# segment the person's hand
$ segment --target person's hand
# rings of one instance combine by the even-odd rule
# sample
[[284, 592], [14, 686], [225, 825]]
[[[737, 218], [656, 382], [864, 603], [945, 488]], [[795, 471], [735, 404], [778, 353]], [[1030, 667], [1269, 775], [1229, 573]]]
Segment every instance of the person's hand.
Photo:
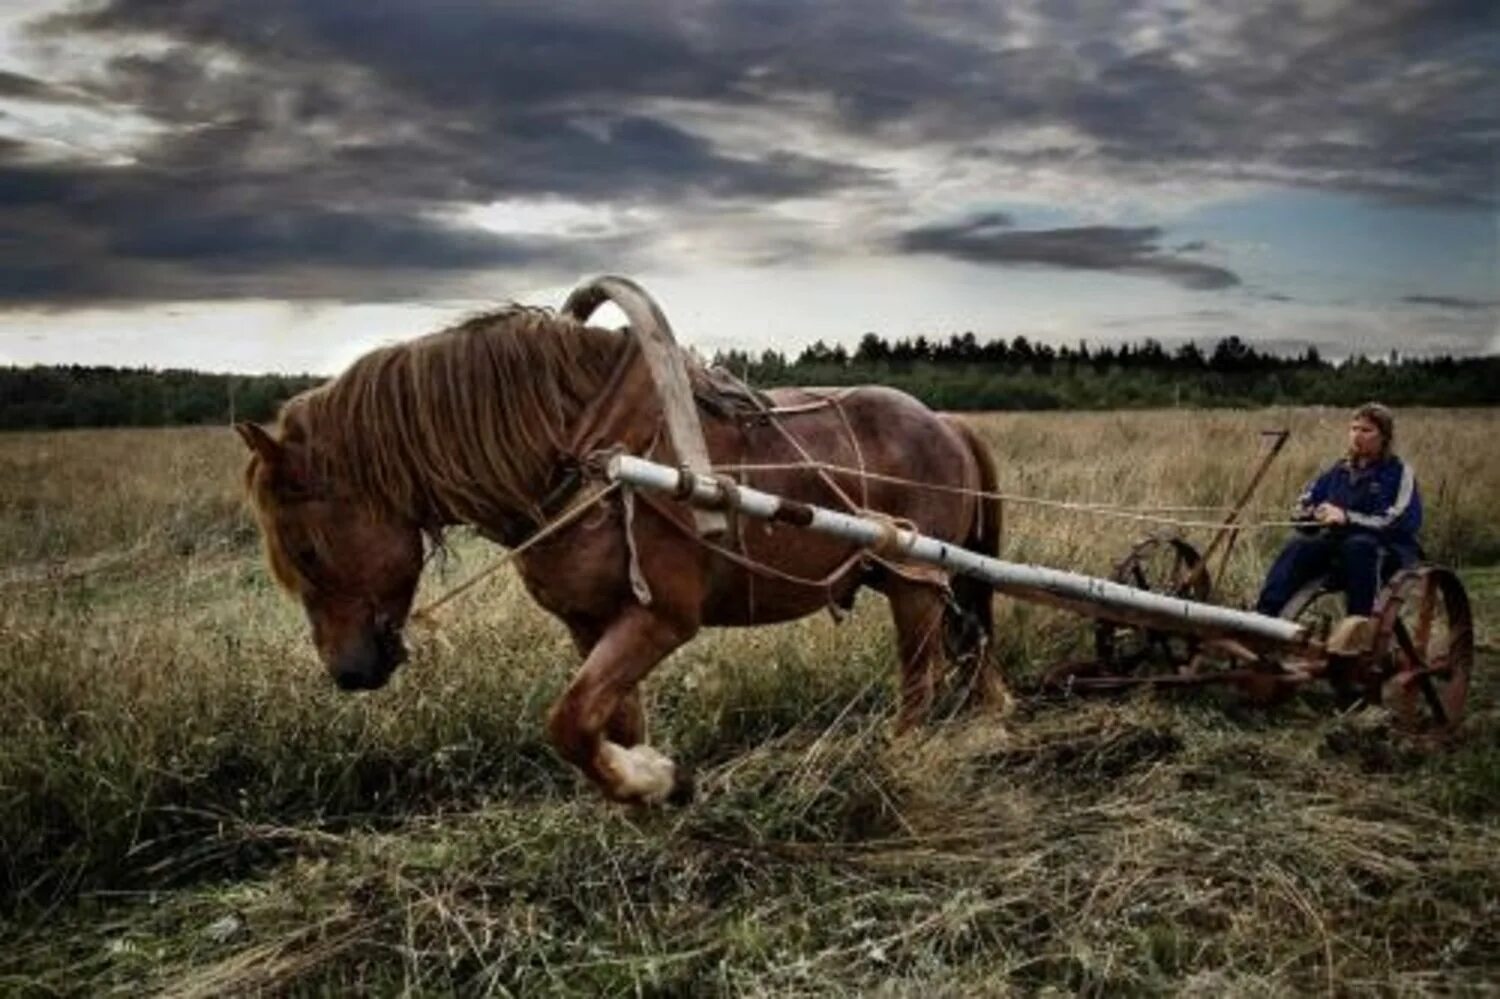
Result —
[[1313, 514], [1314, 518], [1318, 523], [1329, 526], [1347, 524], [1347, 514], [1344, 509], [1329, 503], [1325, 502], [1318, 505]]

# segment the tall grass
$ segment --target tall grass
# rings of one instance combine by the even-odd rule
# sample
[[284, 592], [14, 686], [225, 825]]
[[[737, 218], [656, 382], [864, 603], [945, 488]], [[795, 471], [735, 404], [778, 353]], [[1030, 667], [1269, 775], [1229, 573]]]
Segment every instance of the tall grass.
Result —
[[[96, 432], [0, 436], [0, 812], [0, 990], [95, 992], [151, 986], [190, 995], [274, 987], [309, 991], [694, 992], [1035, 991], [1430, 991], [1483, 987], [1500, 973], [1500, 727], [1491, 680], [1500, 585], [1500, 532], [1489, 512], [1500, 475], [1485, 459], [1500, 419], [1487, 412], [1403, 412], [1401, 450], [1416, 462], [1428, 500], [1430, 553], [1465, 566], [1480, 609], [1482, 664], [1466, 741], [1436, 757], [1395, 739], [1376, 716], [1337, 717], [1318, 695], [1267, 715], [1220, 697], [1027, 706], [1016, 718], [949, 721], [900, 744], [888, 739], [894, 660], [883, 607], [866, 597], [842, 625], [825, 616], [778, 628], [705, 634], [675, 656], [647, 684], [654, 741], [701, 771], [701, 801], [680, 813], [634, 814], [605, 806], [543, 745], [540, 718], [577, 662], [566, 636], [506, 574], [462, 601], [383, 693], [354, 699], [333, 693], [314, 660], [298, 610], [269, 584], [237, 493], [241, 446], [227, 430]], [[1342, 443], [1341, 411], [1007, 415], [975, 418], [1000, 459], [1006, 492], [1147, 507], [1221, 504], [1240, 487], [1262, 427], [1290, 425], [1295, 437], [1255, 503], [1272, 518]], [[1089, 571], [1108, 571], [1140, 527], [1008, 503], [1006, 556]], [[1008, 671], [1022, 677], [1087, 642], [1087, 626], [1067, 615], [1001, 602], [1001, 647]], [[1228, 567], [1221, 599], [1248, 601], [1280, 534], [1249, 534]], [[484, 563], [484, 546], [461, 536], [441, 587]]]

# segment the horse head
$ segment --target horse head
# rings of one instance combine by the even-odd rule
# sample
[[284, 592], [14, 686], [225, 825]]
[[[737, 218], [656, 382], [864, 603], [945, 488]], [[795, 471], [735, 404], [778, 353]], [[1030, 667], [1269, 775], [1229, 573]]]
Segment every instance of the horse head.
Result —
[[422, 533], [418, 525], [353, 499], [345, 484], [333, 480], [315, 456], [293, 414], [283, 414], [280, 440], [251, 422], [235, 425], [252, 454], [245, 475], [246, 487], [263, 535], [268, 560], [278, 583], [301, 599], [318, 653], [336, 684], [345, 691], [380, 689], [407, 656], [401, 636], [423, 566]]

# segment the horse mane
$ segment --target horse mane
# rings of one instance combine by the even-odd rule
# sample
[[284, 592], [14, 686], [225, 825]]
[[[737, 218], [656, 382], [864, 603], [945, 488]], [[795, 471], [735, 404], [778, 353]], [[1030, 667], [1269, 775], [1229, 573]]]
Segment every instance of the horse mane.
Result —
[[572, 424], [605, 385], [627, 340], [621, 333], [587, 326], [546, 309], [510, 305], [411, 341], [379, 348], [362, 356], [337, 378], [287, 401], [279, 417], [284, 441], [304, 441], [312, 458], [314, 476], [335, 484], [351, 498], [434, 531], [443, 520], [495, 527], [519, 515], [542, 519], [538, 507]]

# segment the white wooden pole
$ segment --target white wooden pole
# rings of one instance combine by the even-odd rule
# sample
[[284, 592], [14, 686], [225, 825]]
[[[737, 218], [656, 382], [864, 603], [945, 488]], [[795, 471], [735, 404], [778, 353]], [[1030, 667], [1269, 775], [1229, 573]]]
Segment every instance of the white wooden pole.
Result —
[[[1227, 634], [1276, 646], [1305, 647], [1309, 644], [1307, 629], [1292, 621], [1143, 590], [1099, 578], [1049, 568], [1004, 561], [910, 531], [897, 528], [894, 548], [901, 556], [981, 579], [999, 590], [1024, 598], [1057, 603], [1099, 617], [1134, 624], [1154, 624], [1163, 629], [1221, 637]], [[891, 526], [876, 521], [789, 500], [741, 485], [734, 490], [737, 509], [752, 516], [792, 523], [866, 547], [890, 542]], [[607, 476], [635, 487], [684, 495], [695, 505], [722, 507], [726, 502], [722, 488], [714, 478], [623, 454], [610, 458]]]

